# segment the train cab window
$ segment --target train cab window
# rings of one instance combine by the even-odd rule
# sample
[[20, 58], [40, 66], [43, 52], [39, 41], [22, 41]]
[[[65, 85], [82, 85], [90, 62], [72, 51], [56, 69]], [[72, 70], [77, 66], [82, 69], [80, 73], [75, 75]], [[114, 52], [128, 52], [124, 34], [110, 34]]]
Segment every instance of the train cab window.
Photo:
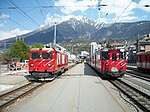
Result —
[[116, 54], [113, 53], [112, 56], [112, 60], [115, 61], [117, 60]]
[[109, 60], [110, 58], [110, 53], [108, 52], [102, 52], [102, 60]]
[[48, 59], [52, 58], [52, 53], [44, 52], [42, 54], [42, 58], [44, 59]]
[[32, 60], [36, 59], [40, 59], [40, 53], [38, 52], [34, 52], [30, 54], [30, 59], [34, 59]]
[[119, 59], [122, 60], [126, 59], [126, 53], [124, 52], [120, 52], [119, 55]]

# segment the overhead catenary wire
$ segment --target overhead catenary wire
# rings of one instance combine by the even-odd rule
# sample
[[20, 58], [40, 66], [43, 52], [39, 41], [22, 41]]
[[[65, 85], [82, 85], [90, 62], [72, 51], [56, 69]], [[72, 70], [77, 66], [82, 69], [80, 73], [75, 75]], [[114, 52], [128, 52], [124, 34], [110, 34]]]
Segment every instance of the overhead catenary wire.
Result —
[[[24, 17], [30, 21], [32, 21], [30, 19], [25, 16], [25, 15], [20, 12], [19, 11], [18, 9], [17, 12], [24, 16]], [[5, 0], [4, 0], [7, 4], [11, 6], [12, 4], [9, 2]], [[13, 5], [13, 7], [9, 9], [15, 9], [19, 8]]]
[[[28, 29], [28, 28], [22, 25], [11, 18], [10, 17], [6, 17], [7, 19], [11, 21], [20, 26], [24, 29]], [[1, 13], [1, 12], [0, 11], [0, 13]]]
[[[8, 10], [6, 9], [10, 10], [8, 9], [18, 9], [16, 8], [24, 9], [33, 8], [37, 9], [40, 8], [45, 9], [49, 8], [62, 7], [91, 7], [96, 8], [99, 6], [95, 5], [56, 5], [58, 6], [50, 5], [41, 5], [39, 6], [32, 6], [31, 8], [31, 6], [17, 7], [11, 6], [13, 7], [6, 7], [0, 8], [0, 10], [4, 9]], [[100, 4], [100, 6], [109, 6], [111, 5]], [[47, 13], [45, 10], [44, 11]]]
[[29, 29], [27, 28], [26, 27], [22, 25], [10, 18], [6, 18], [18, 25], [25, 29]]
[[116, 23], [120, 18], [124, 12], [128, 9], [132, 2], [132, 0], [131, 1], [127, 6], [117, 18], [114, 23]]
[[[37, 9], [41, 8], [38, 6], [38, 7], [33, 5], [31, 1], [29, 0], [26, 1], [33, 7], [28, 7], [30, 6], [24, 8], [31, 8], [25, 12], [28, 12], [32, 10], [36, 10], [38, 12], [40, 11]], [[45, 20], [45, 16], [42, 15], [44, 18]], [[41, 13], [40, 12], [40, 14], [41, 14]]]
[[114, 3], [115, 5], [116, 0], [114, 0], [113, 5], [111, 6], [106, 14], [107, 16], [114, 5], [115, 7]]
[[46, 18], [45, 15], [44, 15], [42, 10], [39, 4], [38, 0], [36, 0], [37, 4], [41, 14], [44, 18], [45, 19]]
[[117, 18], [114, 23], [113, 22], [111, 29], [115, 24], [118, 20], [119, 20], [122, 15], [128, 8], [131, 4], [132, 2], [132, 0], [131, 1], [127, 6]]
[[40, 26], [40, 24], [39, 24], [32, 18], [21, 9], [21, 8], [17, 7], [18, 6], [15, 4], [10, 0], [8, 1], [15, 6], [16, 7], [18, 8], [17, 9], [21, 12], [31, 20], [37, 25]]

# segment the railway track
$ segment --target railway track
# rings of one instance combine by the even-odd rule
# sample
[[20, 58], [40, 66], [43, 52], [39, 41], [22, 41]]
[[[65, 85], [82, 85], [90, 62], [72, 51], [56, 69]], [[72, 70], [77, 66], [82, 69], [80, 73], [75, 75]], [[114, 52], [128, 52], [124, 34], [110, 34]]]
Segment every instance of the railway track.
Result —
[[[148, 81], [150, 82], [150, 78], [142, 75], [140, 75], [134, 72], [130, 71], [126, 71], [126, 74], [130, 76], [138, 78], [143, 80]], [[145, 73], [145, 75], [146, 75], [146, 74]]]
[[16, 102], [17, 100], [26, 96], [30, 93], [37, 89], [38, 88], [44, 85], [46, 82], [42, 83], [29, 83], [25, 85], [11, 91], [3, 94], [1, 95], [0, 96], [0, 102], [1, 100], [0, 105], [0, 110], [2, 110], [12, 104]]
[[135, 104], [145, 112], [150, 112], [150, 96], [141, 91], [136, 88], [135, 88], [130, 85], [119, 79], [111, 81], [110, 81], [114, 86], [118, 88], [121, 92], [128, 96]]
[[139, 77], [137, 78], [142, 77], [149, 79], [150, 79], [150, 75], [149, 74], [145, 72], [145, 73], [141, 71], [137, 70], [139, 69], [134, 68], [130, 68], [128, 67], [126, 71], [126, 73], [130, 74], [133, 73], [131, 74], [136, 74], [135, 77]]

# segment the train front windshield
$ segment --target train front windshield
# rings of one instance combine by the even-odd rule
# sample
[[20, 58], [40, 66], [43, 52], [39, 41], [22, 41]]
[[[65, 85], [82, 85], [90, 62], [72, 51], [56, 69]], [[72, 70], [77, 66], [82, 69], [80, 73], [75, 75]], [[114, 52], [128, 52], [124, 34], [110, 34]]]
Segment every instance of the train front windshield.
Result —
[[109, 60], [110, 58], [110, 53], [108, 52], [102, 52], [102, 60]]
[[48, 52], [43, 52], [42, 55], [42, 59], [51, 59], [52, 57], [52, 53]]
[[30, 55], [30, 59], [35, 60], [41, 59], [40, 58], [40, 52], [32, 52]]
[[39, 53], [41, 52], [32, 52], [30, 55], [30, 59], [35, 60], [39, 60], [40, 58], [40, 54], [42, 58], [43, 59], [51, 59], [52, 57], [52, 53], [50, 52], [42, 52], [42, 54]]

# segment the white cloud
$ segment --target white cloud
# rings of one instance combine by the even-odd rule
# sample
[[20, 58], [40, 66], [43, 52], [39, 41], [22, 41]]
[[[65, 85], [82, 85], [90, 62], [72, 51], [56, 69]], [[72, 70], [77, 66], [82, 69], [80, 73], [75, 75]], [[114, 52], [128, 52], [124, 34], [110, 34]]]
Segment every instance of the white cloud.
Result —
[[0, 13], [0, 19], [3, 19], [11, 17], [10, 16], [6, 14], [2, 13]]
[[43, 24], [39, 27], [44, 28], [49, 27], [54, 25], [55, 21], [57, 23], [61, 23], [61, 22], [69, 20], [71, 18], [77, 18], [75, 19], [80, 20], [85, 16], [76, 16], [72, 14], [64, 15], [60, 16], [62, 15], [54, 14], [53, 16], [49, 14], [46, 16], [46, 19], [44, 23], [45, 24]]
[[79, 11], [83, 12], [90, 8], [89, 6], [97, 5], [98, 1], [92, 0], [84, 0], [80, 1], [76, 0], [70, 0], [68, 1], [64, 0], [60, 0], [55, 2], [55, 6], [62, 6], [61, 11], [66, 14], [70, 14], [75, 11], [79, 10]]
[[[127, 22], [132, 21], [137, 19], [137, 17], [133, 16], [123, 16], [118, 20], [116, 19], [118, 18], [113, 18], [114, 21], [118, 22]], [[117, 20], [117, 21], [116, 21], [116, 20]]]
[[[104, 4], [108, 6], [102, 7], [101, 8], [101, 13], [105, 14], [107, 14], [105, 13], [114, 14], [116, 19], [118, 16], [120, 20], [123, 20], [124, 17], [129, 18], [129, 16], [131, 16], [130, 19], [133, 18], [134, 20], [133, 15], [133, 9], [137, 8], [137, 3], [132, 0], [115, 0], [115, 3], [114, 0], [102, 0], [101, 4]], [[97, 10], [98, 0], [84, 0], [80, 1], [76, 0], [70, 0], [66, 2], [66, 0], [58, 0], [60, 1], [56, 1], [55, 4], [57, 6], [62, 6], [64, 7], [60, 7], [62, 13], [63, 12], [65, 14], [72, 14], [74, 12], [79, 10], [80, 11], [83, 13], [88, 9], [93, 7], [88, 7], [91, 6], [96, 6], [92, 8], [96, 8], [94, 9]], [[145, 0], [141, 0], [143, 1]], [[129, 4], [129, 8], [128, 6]], [[122, 13], [123, 11], [123, 15]]]
[[[82, 20], [86, 21], [86, 19], [87, 17], [85, 16], [78, 15], [78, 16], [72, 14], [64, 15], [60, 16], [62, 15], [54, 14], [56, 15], [52, 16], [49, 14], [48, 14], [44, 24], [42, 26], [41, 24], [41, 29], [39, 30], [44, 30], [44, 29], [54, 25], [54, 22], [58, 23], [62, 23], [61, 22], [69, 20], [70, 18], [74, 18], [78, 20]], [[106, 18], [100, 18], [100, 22], [99, 19], [99, 18], [96, 20], [93, 19], [88, 17], [88, 18], [89, 19], [96, 21], [94, 22], [99, 22], [96, 24], [101, 24], [102, 25], [104, 23], [111, 23], [109, 22], [111, 21]]]
[[4, 25], [3, 23], [0, 23], [0, 28], [5, 26]]
[[139, 3], [139, 8], [147, 12], [150, 12], [150, 7], [144, 7], [144, 5], [150, 5], [150, 1], [148, 0], [141, 0]]
[[19, 28], [9, 31], [0, 31], [0, 40], [7, 39], [13, 37], [15, 37], [17, 35], [21, 35], [31, 32], [31, 30], [21, 30]]
[[61, 20], [61, 16], [57, 14], [55, 14], [52, 16], [51, 14], [47, 14], [46, 17], [45, 22], [44, 20], [44, 24], [41, 25], [40, 28], [53, 26], [55, 22], [59, 22]]
[[137, 7], [137, 3], [133, 2], [130, 2], [133, 0], [116, 0], [114, 4], [112, 3], [115, 1], [111, 0], [112, 1], [108, 0], [103, 0], [102, 2], [103, 4], [107, 4], [109, 6], [105, 7], [102, 7], [101, 10], [103, 13], [114, 14], [116, 15], [114, 16], [120, 16], [123, 11], [123, 15], [125, 16], [126, 15], [127, 16], [132, 13], [132, 10]]

